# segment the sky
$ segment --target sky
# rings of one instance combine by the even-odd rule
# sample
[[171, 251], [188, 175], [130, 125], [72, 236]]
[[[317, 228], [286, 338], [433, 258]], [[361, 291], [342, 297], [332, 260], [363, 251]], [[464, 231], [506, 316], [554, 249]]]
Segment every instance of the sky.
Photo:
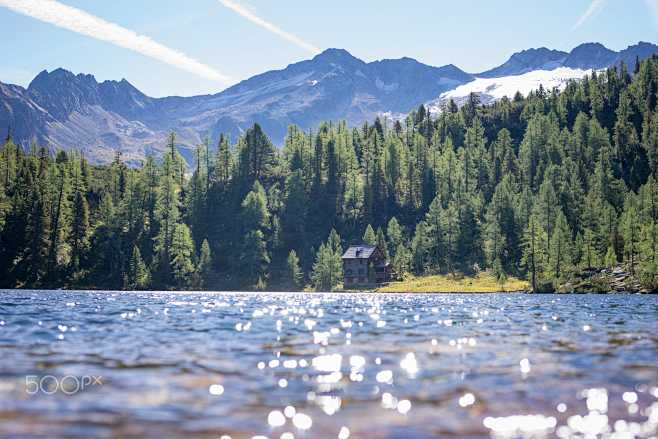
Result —
[[639, 41], [658, 43], [658, 0], [416, 0], [412, 2], [388, 0], [336, 0], [326, 1], [290, 0], [0, 0], [0, 49], [4, 61], [0, 64], [0, 81], [25, 86], [41, 71], [61, 67], [76, 73], [91, 73], [100, 81], [125, 78], [146, 94], [155, 97], [175, 95], [185, 96], [218, 92], [233, 84], [265, 71], [284, 68], [292, 63], [311, 58], [320, 51], [329, 48], [343, 48], [365, 61], [407, 56], [430, 65], [453, 64], [468, 72], [475, 73], [500, 65], [514, 52], [533, 47], [545, 47], [568, 51], [580, 43], [597, 41], [614, 50], [620, 50]]

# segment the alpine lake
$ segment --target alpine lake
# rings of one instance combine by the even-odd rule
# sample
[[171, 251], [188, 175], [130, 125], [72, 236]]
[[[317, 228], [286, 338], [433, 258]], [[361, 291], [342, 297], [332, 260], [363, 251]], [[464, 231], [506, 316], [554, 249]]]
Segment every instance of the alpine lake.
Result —
[[282, 439], [305, 438], [658, 438], [658, 296], [622, 294], [592, 295], [464, 294], [124, 292], [0, 290], [0, 438], [271, 438]]

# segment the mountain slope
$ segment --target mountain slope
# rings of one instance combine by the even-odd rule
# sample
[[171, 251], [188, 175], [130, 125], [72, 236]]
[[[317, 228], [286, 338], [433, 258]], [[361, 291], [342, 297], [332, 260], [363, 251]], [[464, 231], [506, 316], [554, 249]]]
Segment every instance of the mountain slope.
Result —
[[473, 79], [470, 75], [453, 66], [432, 67], [407, 58], [366, 63], [339, 49], [329, 49], [312, 59], [290, 65], [282, 70], [267, 72], [244, 81], [218, 94], [199, 99], [192, 99], [181, 102], [178, 108], [179, 115], [186, 123], [196, 126], [214, 138], [222, 131], [235, 137], [255, 122], [259, 122], [276, 143], [281, 143], [289, 124], [296, 124], [305, 129], [312, 128], [322, 121], [344, 119], [351, 124], [359, 124], [384, 112], [405, 113], [432, 97]]
[[537, 89], [541, 86], [548, 91], [554, 88], [563, 89], [568, 81], [580, 79], [592, 71], [565, 67], [561, 67], [553, 70], [535, 70], [519, 75], [489, 78], [477, 78], [473, 81], [441, 94], [439, 98], [429, 103], [429, 110], [434, 113], [440, 111], [441, 105], [451, 100], [459, 105], [466, 101], [471, 93], [477, 94], [484, 105], [506, 97], [512, 99], [517, 92], [525, 96], [530, 92]]
[[658, 46], [644, 41], [618, 52], [611, 50], [599, 43], [584, 43], [574, 48], [568, 53], [544, 48], [530, 49], [515, 53], [503, 64], [495, 68], [475, 75], [481, 78], [490, 78], [520, 75], [535, 70], [553, 70], [563, 67], [582, 70], [601, 69], [620, 64], [623, 60], [631, 72], [635, 65], [636, 58], [645, 59], [658, 51]]
[[38, 74], [27, 88], [3, 84], [0, 90], [0, 130], [11, 126], [15, 140], [23, 144], [33, 141], [61, 148], [85, 148], [87, 156], [96, 161], [105, 162], [112, 158], [116, 150], [120, 150], [127, 161], [137, 161], [147, 153], [161, 151], [167, 131], [174, 130], [178, 133], [179, 147], [184, 156], [191, 158], [191, 149], [208, 135], [214, 144], [220, 133], [226, 133], [234, 139], [255, 122], [259, 123], [275, 142], [281, 144], [289, 124], [296, 124], [305, 129], [313, 128], [325, 120], [345, 120], [354, 126], [383, 113], [402, 114], [450, 89], [472, 80], [472, 76], [451, 65], [438, 68], [426, 65], [409, 58], [366, 63], [341, 49], [329, 49], [311, 59], [293, 64], [281, 70], [267, 72], [253, 77], [214, 95], [156, 98], [147, 97], [125, 80], [97, 82], [92, 75], [74, 74], [63, 69]]
[[63, 69], [39, 73], [27, 88], [0, 83], [0, 135], [11, 129], [14, 140], [25, 146], [34, 141], [52, 148], [82, 149], [93, 162], [109, 162], [119, 150], [127, 162], [136, 163], [146, 155], [162, 151], [168, 131], [176, 130], [179, 150], [187, 158], [191, 160], [193, 148], [208, 136], [214, 145], [221, 132], [227, 134], [234, 140], [253, 123], [259, 123], [276, 144], [282, 144], [288, 125], [295, 124], [305, 130], [312, 129], [325, 120], [345, 120], [354, 127], [383, 113], [395, 117], [405, 114], [419, 105], [429, 102], [436, 108], [447, 99], [461, 100], [471, 92], [480, 94], [484, 102], [536, 88], [541, 84], [548, 89], [563, 84], [567, 79], [579, 78], [591, 69], [599, 69], [624, 62], [632, 72], [636, 58], [643, 59], [658, 52], [658, 46], [641, 42], [619, 52], [612, 51], [597, 43], [582, 44], [568, 53], [544, 48], [524, 50], [513, 55], [503, 65], [476, 75], [469, 74], [452, 65], [433, 67], [410, 58], [390, 59], [366, 63], [342, 49], [329, 49], [311, 59], [292, 64], [283, 69], [266, 72], [243, 81], [217, 94], [186, 97], [153, 98], [145, 95], [126, 80], [97, 82], [92, 75], [74, 74]]
[[565, 52], [554, 50], [550, 50], [544, 47], [536, 49], [530, 49], [515, 53], [503, 64], [493, 69], [481, 73], [475, 76], [483, 78], [490, 78], [522, 74], [535, 70], [550, 70], [562, 66], [569, 54]]

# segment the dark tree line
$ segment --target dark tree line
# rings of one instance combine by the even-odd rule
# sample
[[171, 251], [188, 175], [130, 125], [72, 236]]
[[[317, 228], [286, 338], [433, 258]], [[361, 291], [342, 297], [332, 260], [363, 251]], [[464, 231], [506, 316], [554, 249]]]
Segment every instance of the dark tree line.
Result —
[[26, 153], [8, 137], [0, 153], [0, 281], [4, 287], [180, 288], [300, 288], [309, 283], [322, 290], [336, 287], [341, 281], [340, 256], [345, 245], [358, 242], [379, 243], [393, 262], [395, 273], [471, 273], [488, 268], [498, 276], [509, 274], [528, 278], [534, 287], [557, 285], [586, 270], [623, 264], [649, 288], [658, 285], [658, 109], [658, 59], [654, 57], [639, 64], [632, 75], [622, 66], [569, 83], [563, 91], [539, 89], [526, 97], [519, 95], [483, 106], [473, 94], [460, 109], [452, 101], [432, 115], [423, 105], [398, 122], [379, 118], [356, 129], [341, 123], [326, 123], [310, 133], [291, 125], [282, 149], [277, 149], [256, 124], [233, 144], [221, 135], [215, 148], [207, 142], [198, 147], [192, 165], [185, 163], [176, 148], [173, 133], [163, 158], [148, 157], [138, 170], [124, 165], [119, 154], [110, 166], [91, 166], [78, 152], [51, 152], [34, 146]]

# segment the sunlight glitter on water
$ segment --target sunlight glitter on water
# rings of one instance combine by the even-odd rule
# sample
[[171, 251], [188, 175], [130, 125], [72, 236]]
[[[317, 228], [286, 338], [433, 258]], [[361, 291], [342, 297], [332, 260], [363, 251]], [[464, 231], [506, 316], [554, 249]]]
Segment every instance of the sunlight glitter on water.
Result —
[[[276, 294], [140, 293], [54, 293], [10, 292], [0, 304], [2, 355], [9, 360], [0, 366], [0, 416], [13, 416], [13, 426], [65, 433], [85, 421], [90, 436], [113, 436], [113, 422], [86, 422], [89, 413], [120, 421], [134, 428], [156, 431], [150, 437], [314, 438], [383, 437], [419, 439], [428, 437], [573, 438], [589, 437], [646, 438], [658, 435], [658, 342], [655, 338], [658, 301], [652, 298], [590, 296], [547, 298], [518, 295], [475, 296], [461, 295]], [[73, 395], [26, 396], [21, 380], [27, 371], [55, 375], [97, 373], [108, 378], [105, 385]], [[176, 421], [176, 427], [160, 422], [164, 418]], [[52, 294], [56, 299], [42, 300], [41, 294]], [[9, 427], [0, 423], [0, 437]]]

